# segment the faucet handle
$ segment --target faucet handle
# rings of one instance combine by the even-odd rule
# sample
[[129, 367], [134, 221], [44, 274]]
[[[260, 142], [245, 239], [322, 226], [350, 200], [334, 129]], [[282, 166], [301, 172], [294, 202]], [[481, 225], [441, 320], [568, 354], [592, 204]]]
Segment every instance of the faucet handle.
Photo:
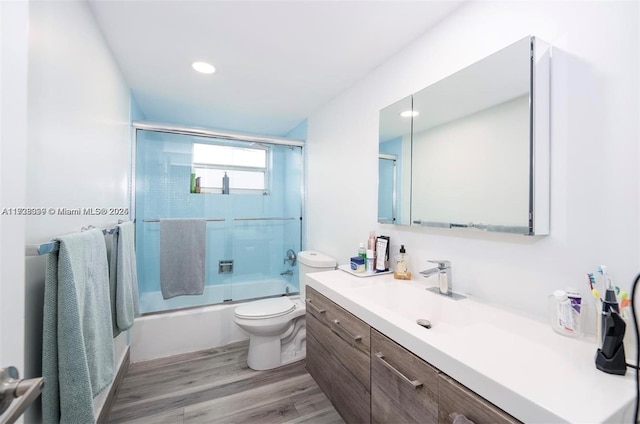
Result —
[[428, 262], [437, 264], [439, 269], [443, 270], [451, 267], [451, 262], [448, 260], [428, 260]]

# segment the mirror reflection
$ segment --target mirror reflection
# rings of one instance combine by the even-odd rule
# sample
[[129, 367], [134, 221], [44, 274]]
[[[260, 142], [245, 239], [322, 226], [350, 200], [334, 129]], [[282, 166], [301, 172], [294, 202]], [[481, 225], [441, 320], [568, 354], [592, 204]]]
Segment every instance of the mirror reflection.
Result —
[[379, 157], [378, 206], [378, 222], [392, 224], [410, 224], [410, 204], [411, 158], [412, 100], [410, 96], [385, 108], [380, 115]]
[[[533, 234], [533, 130], [532, 59], [533, 37], [527, 37], [502, 50], [382, 110], [380, 114], [380, 153], [379, 216], [381, 222], [409, 225], [444, 227], [463, 227], [493, 231]], [[382, 155], [399, 155], [405, 152], [401, 159], [396, 159], [397, 174], [402, 172], [404, 177], [394, 181]], [[396, 216], [389, 212], [390, 187], [398, 193], [396, 200]], [[411, 110], [411, 116], [403, 117], [400, 113]]]

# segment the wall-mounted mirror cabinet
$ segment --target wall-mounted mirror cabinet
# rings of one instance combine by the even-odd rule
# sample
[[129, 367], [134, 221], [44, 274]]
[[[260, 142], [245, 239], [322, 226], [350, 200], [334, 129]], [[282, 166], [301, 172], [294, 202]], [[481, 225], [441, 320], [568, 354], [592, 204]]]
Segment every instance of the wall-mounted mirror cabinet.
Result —
[[378, 217], [380, 223], [469, 229], [545, 236], [549, 231], [549, 81], [550, 47], [534, 37], [527, 37], [384, 109], [380, 112]]

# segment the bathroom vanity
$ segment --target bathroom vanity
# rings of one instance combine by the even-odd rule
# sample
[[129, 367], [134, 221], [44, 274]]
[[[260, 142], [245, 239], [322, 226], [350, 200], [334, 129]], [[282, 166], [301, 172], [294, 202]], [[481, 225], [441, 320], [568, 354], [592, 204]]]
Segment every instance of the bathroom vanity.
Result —
[[[307, 314], [307, 369], [343, 417], [348, 423], [377, 422], [452, 423], [451, 414], [460, 414], [477, 423], [632, 422], [635, 391], [633, 372], [621, 377], [597, 371], [594, 365], [595, 341], [591, 339], [570, 339], [554, 333], [549, 325], [470, 298], [457, 301], [427, 291], [424, 280], [400, 281], [388, 275], [362, 278], [338, 270], [310, 275], [306, 290]], [[419, 318], [431, 321], [431, 329], [415, 323]]]

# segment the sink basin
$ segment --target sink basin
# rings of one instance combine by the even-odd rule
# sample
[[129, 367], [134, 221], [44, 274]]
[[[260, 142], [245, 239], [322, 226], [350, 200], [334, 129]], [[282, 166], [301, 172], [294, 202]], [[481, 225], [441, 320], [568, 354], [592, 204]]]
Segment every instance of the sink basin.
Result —
[[353, 296], [360, 302], [370, 303], [378, 307], [383, 308], [389, 313], [411, 321], [415, 323], [417, 319], [426, 319], [430, 321], [434, 329], [444, 325], [465, 326], [475, 323], [480, 317], [474, 315], [464, 300], [458, 301], [428, 291], [424, 286], [405, 282], [398, 282], [393, 281], [380, 284], [364, 286], [354, 290]]

